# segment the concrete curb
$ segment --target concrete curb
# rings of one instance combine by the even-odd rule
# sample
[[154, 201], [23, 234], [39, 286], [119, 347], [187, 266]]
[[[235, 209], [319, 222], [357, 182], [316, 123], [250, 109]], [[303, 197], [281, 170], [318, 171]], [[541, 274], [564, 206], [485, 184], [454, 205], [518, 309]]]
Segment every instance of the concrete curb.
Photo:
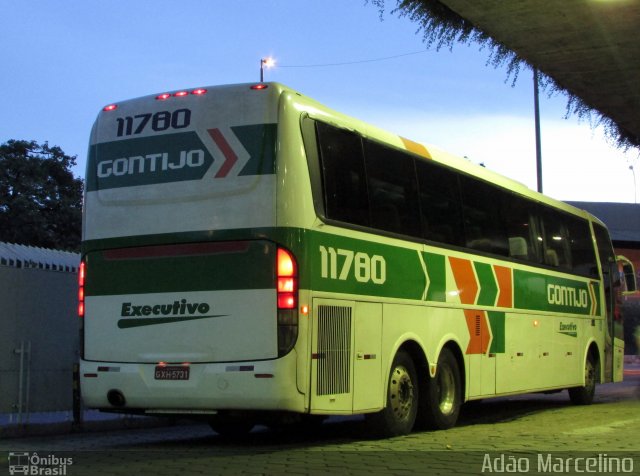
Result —
[[139, 429], [186, 425], [193, 424], [193, 421], [173, 418], [141, 417], [132, 417], [106, 420], [90, 421], [86, 421], [78, 424], [70, 421], [64, 422], [15, 425], [11, 425], [0, 428], [0, 439], [21, 437], [61, 435], [63, 434], [93, 432], [111, 431], [127, 429]]

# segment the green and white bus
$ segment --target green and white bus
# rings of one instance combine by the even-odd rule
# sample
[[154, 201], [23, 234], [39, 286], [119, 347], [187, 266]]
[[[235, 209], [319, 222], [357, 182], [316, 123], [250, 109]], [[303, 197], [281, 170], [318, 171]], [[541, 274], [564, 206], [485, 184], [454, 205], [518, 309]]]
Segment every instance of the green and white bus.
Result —
[[623, 344], [621, 322], [615, 304], [619, 273], [606, 227], [593, 216], [463, 160], [340, 114], [278, 83], [258, 83], [168, 92], [109, 105], [99, 114], [92, 131], [87, 165], [79, 312], [82, 320], [81, 391], [86, 406], [103, 410], [154, 415], [189, 415], [208, 420], [219, 433], [241, 433], [257, 423], [300, 420], [316, 421], [327, 415], [365, 414], [372, 431], [381, 436], [405, 434], [418, 427], [445, 429], [455, 424], [463, 402], [528, 392], [568, 391], [572, 402], [590, 404], [596, 383], [622, 380]]

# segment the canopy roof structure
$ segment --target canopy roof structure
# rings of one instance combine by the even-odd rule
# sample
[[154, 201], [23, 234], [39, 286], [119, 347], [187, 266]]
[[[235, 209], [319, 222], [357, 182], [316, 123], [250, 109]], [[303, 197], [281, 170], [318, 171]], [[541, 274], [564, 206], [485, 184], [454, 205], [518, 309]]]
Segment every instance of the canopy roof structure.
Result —
[[500, 0], [405, 0], [399, 2], [399, 10], [423, 26], [425, 36], [429, 36], [426, 25], [444, 27], [449, 37], [445, 42], [451, 42], [454, 35], [478, 39], [490, 38], [492, 45], [506, 48], [551, 79], [555, 86], [580, 100], [582, 105], [573, 101], [571, 105], [578, 113], [585, 113], [585, 106], [599, 112], [609, 132], [620, 146], [640, 146], [640, 0], [525, 0], [510, 1]]
[[574, 201], [568, 203], [578, 208], [586, 210], [596, 216], [604, 222], [609, 230], [611, 238], [614, 242], [631, 244], [633, 248], [640, 248], [640, 222], [637, 217], [640, 216], [640, 204], [600, 202], [578, 202]]

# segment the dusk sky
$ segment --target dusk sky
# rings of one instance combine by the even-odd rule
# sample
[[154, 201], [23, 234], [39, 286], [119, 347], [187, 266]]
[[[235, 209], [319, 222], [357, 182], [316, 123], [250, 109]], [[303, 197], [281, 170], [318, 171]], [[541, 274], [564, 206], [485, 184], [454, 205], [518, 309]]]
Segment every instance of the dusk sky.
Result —
[[[99, 109], [110, 102], [182, 88], [259, 81], [260, 58], [275, 57], [276, 66], [265, 71], [265, 81], [278, 81], [337, 110], [409, 138], [437, 146], [536, 188], [532, 71], [522, 70], [514, 88], [505, 69], [487, 65], [490, 52], [474, 44], [427, 50], [417, 24], [391, 13], [396, 1], [387, 0], [387, 10], [381, 20], [378, 8], [361, 0], [125, 0], [1, 0], [4, 23], [0, 33], [0, 60], [4, 68], [0, 80], [3, 97], [0, 113], [0, 143], [12, 139], [47, 141], [79, 159], [75, 174], [83, 177], [90, 129]], [[635, 202], [633, 170], [640, 181], [640, 163], [637, 149], [623, 152], [604, 139], [603, 131], [573, 117], [564, 120], [567, 97], [541, 92], [543, 181], [545, 193], [561, 200]]]

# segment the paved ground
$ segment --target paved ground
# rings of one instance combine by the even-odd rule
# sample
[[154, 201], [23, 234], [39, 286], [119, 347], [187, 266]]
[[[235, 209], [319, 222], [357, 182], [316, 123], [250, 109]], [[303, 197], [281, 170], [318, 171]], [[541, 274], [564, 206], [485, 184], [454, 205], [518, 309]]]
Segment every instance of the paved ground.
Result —
[[55, 436], [0, 439], [0, 476], [9, 473], [7, 454], [12, 453], [13, 463], [20, 462], [20, 454], [27, 454], [43, 470], [59, 469], [57, 474], [86, 475], [268, 474], [359, 475], [387, 474], [402, 475], [424, 474], [435, 475], [496, 473], [517, 469], [526, 474], [573, 474], [588, 469], [603, 474], [640, 474], [640, 366], [634, 366], [627, 372], [625, 383], [598, 386], [596, 404], [586, 407], [570, 406], [566, 392], [552, 395], [530, 395], [487, 401], [466, 407], [457, 427], [447, 431], [414, 433], [410, 435], [386, 440], [369, 440], [360, 419], [332, 419], [312, 433], [277, 432], [259, 428], [241, 441], [225, 441], [204, 425], [182, 425], [173, 427], [69, 434]]

